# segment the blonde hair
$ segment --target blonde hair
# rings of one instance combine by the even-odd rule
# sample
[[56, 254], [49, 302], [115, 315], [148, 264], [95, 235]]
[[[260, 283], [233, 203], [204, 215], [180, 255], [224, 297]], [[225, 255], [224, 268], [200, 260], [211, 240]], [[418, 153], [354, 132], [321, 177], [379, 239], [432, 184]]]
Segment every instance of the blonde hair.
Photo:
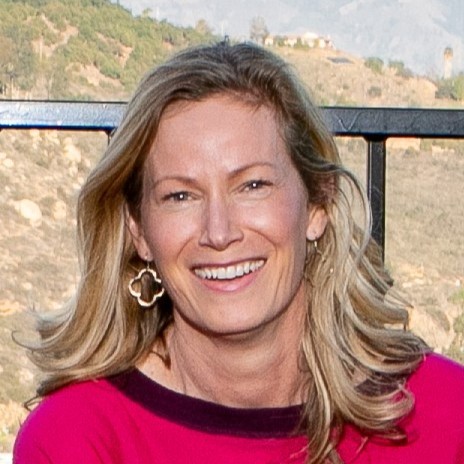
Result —
[[[38, 389], [38, 395], [45, 395], [71, 382], [111, 375], [130, 369], [149, 351], [171, 321], [172, 311], [169, 296], [165, 296], [150, 310], [142, 310], [127, 292], [128, 282], [142, 266], [127, 230], [125, 220], [127, 211], [140, 220], [142, 173], [145, 159], [157, 133], [157, 127], [165, 109], [176, 101], [199, 101], [215, 94], [228, 94], [254, 105], [267, 105], [275, 111], [290, 155], [306, 186], [311, 204], [322, 206], [330, 219], [327, 228], [318, 245], [317, 253], [309, 242], [306, 276], [310, 292], [302, 350], [308, 385], [308, 397], [305, 412], [311, 463], [340, 462], [335, 451], [337, 439], [345, 422], [353, 423], [368, 434], [380, 434], [396, 441], [404, 437], [395, 424], [412, 409], [413, 400], [404, 387], [405, 380], [417, 366], [427, 349], [422, 341], [404, 329], [408, 318], [404, 302], [392, 293], [390, 279], [384, 270], [378, 248], [370, 237], [370, 215], [367, 200], [357, 180], [341, 165], [335, 143], [310, 98], [288, 65], [269, 51], [255, 45], [223, 43], [211, 46], [201, 46], [181, 52], [145, 76], [128, 105], [123, 119], [104, 155], [83, 186], [78, 203], [78, 228], [81, 281], [75, 297], [60, 316], [40, 321], [41, 344], [30, 349], [32, 360], [48, 375]], [[353, 218], [353, 200], [363, 205], [364, 217], [359, 226]]]

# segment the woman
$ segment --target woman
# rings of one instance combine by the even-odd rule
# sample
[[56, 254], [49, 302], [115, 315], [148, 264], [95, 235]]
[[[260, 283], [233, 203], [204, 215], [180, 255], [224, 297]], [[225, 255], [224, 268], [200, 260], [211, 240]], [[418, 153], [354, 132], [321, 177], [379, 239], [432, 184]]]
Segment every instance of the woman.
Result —
[[[250, 44], [222, 44], [185, 50], [145, 76], [128, 106], [127, 111], [104, 156], [82, 189], [77, 210], [83, 276], [76, 296], [59, 319], [41, 322], [42, 343], [31, 350], [32, 359], [47, 375], [37, 391], [44, 398], [23, 425], [14, 448], [15, 463], [349, 463], [464, 463], [464, 419], [445, 407], [463, 408], [464, 370], [456, 364], [432, 354], [421, 340], [406, 330], [407, 315], [403, 301], [394, 294], [369, 233], [369, 207], [356, 179], [342, 167], [333, 141], [302, 86], [286, 64], [266, 50]], [[364, 208], [364, 222], [358, 226], [352, 216], [352, 203], [359, 200]]]

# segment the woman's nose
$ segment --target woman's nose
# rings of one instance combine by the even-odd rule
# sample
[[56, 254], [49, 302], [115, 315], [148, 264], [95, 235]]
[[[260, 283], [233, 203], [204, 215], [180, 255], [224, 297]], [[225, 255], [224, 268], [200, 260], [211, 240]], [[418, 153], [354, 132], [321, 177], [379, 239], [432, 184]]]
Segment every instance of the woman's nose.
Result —
[[236, 210], [237, 205], [232, 205], [226, 198], [219, 196], [210, 199], [206, 202], [203, 214], [203, 221], [199, 244], [203, 246], [207, 246], [219, 250], [225, 250], [228, 246], [234, 242], [239, 241], [244, 237], [240, 226], [239, 215]]

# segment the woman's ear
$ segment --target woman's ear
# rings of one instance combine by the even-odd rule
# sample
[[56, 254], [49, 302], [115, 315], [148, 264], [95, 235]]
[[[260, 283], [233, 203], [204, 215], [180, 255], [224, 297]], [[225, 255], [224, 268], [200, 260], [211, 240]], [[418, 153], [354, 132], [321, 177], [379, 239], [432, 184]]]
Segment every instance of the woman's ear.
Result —
[[306, 238], [310, 241], [316, 240], [320, 238], [324, 232], [327, 225], [328, 219], [327, 214], [325, 210], [322, 206], [312, 206], [309, 211], [308, 226], [306, 232]]
[[132, 239], [132, 242], [137, 251], [139, 256], [143, 260], [150, 261], [154, 260], [148, 245], [145, 239], [142, 226], [140, 222], [136, 220], [126, 206], [125, 213], [125, 218], [126, 226], [129, 232]]

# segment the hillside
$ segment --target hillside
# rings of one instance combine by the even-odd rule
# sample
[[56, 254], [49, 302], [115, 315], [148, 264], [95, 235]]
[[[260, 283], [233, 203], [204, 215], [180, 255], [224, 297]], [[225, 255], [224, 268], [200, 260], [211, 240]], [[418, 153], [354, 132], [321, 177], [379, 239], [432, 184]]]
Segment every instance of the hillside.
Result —
[[[74, 206], [77, 193], [89, 171], [104, 150], [107, 143], [106, 135], [64, 132], [4, 130], [0, 135], [0, 327], [0, 451], [10, 449], [20, 419], [25, 414], [19, 404], [32, 396], [37, 375], [24, 354], [11, 340], [11, 331], [19, 331], [16, 336], [20, 341], [32, 336], [26, 310], [48, 311], [56, 309], [72, 295], [78, 279], [74, 242]], [[104, 0], [71, 0], [63, 3], [56, 0], [0, 1], [0, 78], [3, 97], [100, 100], [126, 100], [143, 73], [175, 50], [198, 42], [216, 40], [205, 28], [177, 28], [165, 22], [158, 22], [146, 16], [134, 17], [125, 9]], [[459, 195], [464, 184], [464, 147], [459, 143], [392, 139], [389, 143], [387, 199], [387, 263], [400, 290], [411, 303], [411, 326], [438, 351], [445, 352], [463, 362], [464, 310], [464, 206]], [[326, 105], [451, 107], [459, 105], [456, 101], [435, 99], [437, 84], [387, 66], [380, 69], [367, 66], [365, 60], [337, 50], [274, 48], [292, 64], [311, 89], [317, 102]], [[339, 140], [342, 157], [363, 178], [366, 147], [362, 140]]]
[[[147, 13], [134, 17], [128, 10], [107, 0], [28, 0], [22, 1], [0, 0], [0, 96], [4, 98], [29, 99], [122, 101], [127, 99], [144, 73], [176, 50], [190, 45], [218, 40], [205, 21], [199, 21], [196, 27], [181, 28], [152, 18]], [[415, 76], [400, 62], [386, 63], [381, 71], [372, 69], [365, 60], [337, 50], [309, 49], [294, 49], [276, 46], [275, 51], [294, 63], [313, 91], [320, 104], [339, 105], [398, 106], [432, 106], [443, 105], [443, 101], [434, 99], [438, 84]]]
[[146, 70], [155, 64], [160, 62], [172, 51], [192, 44], [215, 40], [207, 28], [178, 28], [164, 21], [159, 22], [143, 15], [134, 17], [125, 9], [106, 0], [34, 0], [22, 1], [0, 0], [0, 86], [6, 98], [105, 100], [118, 100], [126, 98]]
[[405, 77], [400, 76], [395, 68], [384, 66], [379, 72], [368, 67], [365, 60], [342, 51], [326, 49], [300, 50], [282, 48], [277, 50], [286, 60], [293, 64], [305, 81], [320, 105], [360, 106], [427, 107], [450, 105], [434, 97], [438, 85], [425, 78], [412, 75]]

